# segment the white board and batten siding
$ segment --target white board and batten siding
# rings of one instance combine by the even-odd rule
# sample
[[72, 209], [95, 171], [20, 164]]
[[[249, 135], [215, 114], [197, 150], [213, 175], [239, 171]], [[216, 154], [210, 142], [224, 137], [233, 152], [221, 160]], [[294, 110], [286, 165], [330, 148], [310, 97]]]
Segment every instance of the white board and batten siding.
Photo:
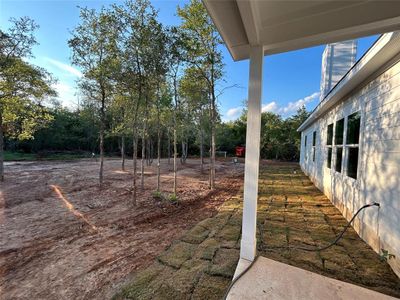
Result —
[[[390, 66], [380, 70], [374, 74], [358, 88], [354, 90], [302, 132], [300, 164], [303, 170], [315, 184], [349, 220], [360, 207], [367, 203], [376, 202], [380, 203], [380, 208], [374, 207], [365, 209], [359, 216], [355, 222], [354, 227], [357, 232], [376, 252], [381, 253], [382, 248], [397, 257], [387, 260], [399, 277], [400, 275], [400, 61], [398, 59], [390, 61]], [[349, 153], [349, 149], [346, 145], [347, 124], [348, 116], [358, 111], [361, 117], [360, 128], [357, 180], [347, 176], [347, 165]], [[335, 135], [335, 123], [344, 117], [344, 126], [342, 168], [340, 173], [335, 171], [336, 158]], [[329, 124], [334, 124], [331, 168], [327, 168], [327, 130]], [[315, 161], [313, 161], [313, 131], [316, 131]], [[305, 136], [307, 136], [307, 145], [305, 145]]]

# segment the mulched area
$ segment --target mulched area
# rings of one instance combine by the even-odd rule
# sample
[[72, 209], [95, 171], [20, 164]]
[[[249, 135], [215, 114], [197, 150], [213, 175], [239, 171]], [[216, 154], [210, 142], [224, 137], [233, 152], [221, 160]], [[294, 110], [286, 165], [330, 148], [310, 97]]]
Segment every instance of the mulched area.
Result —
[[[347, 223], [341, 214], [319, 190], [315, 188], [309, 180], [300, 170], [298, 164], [269, 162], [261, 164], [257, 224], [258, 222], [258, 251], [260, 255], [317, 273], [355, 284], [400, 298], [400, 280], [385, 262], [350, 228], [338, 244], [324, 251], [314, 252], [295, 249], [293, 247], [304, 247], [323, 246], [331, 242]], [[131, 282], [122, 289], [114, 298], [119, 299], [221, 299], [233, 276], [239, 257], [241, 222], [241, 192], [239, 196], [228, 199], [220, 209], [219, 213], [214, 217], [203, 220], [170, 245], [149, 268], [136, 274]]]

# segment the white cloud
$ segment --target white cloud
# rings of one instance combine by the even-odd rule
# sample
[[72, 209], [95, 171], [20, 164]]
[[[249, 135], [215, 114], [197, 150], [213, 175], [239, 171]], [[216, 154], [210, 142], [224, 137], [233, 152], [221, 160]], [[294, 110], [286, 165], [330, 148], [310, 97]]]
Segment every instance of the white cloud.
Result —
[[75, 92], [75, 88], [64, 82], [60, 81], [53, 85], [53, 88], [57, 91], [58, 95], [58, 99], [64, 107], [65, 106], [70, 107], [74, 105], [74, 100], [76, 99]]
[[312, 93], [312, 94], [293, 102], [289, 102], [287, 105], [282, 107], [277, 104], [276, 101], [273, 101], [263, 105], [262, 107], [262, 111], [265, 112], [271, 112], [279, 114], [283, 116], [283, 117], [287, 117], [294, 113], [300, 108], [304, 105], [305, 105], [319, 98], [320, 93], [318, 92], [317, 92]]
[[239, 106], [240, 107], [236, 107], [228, 109], [226, 113], [222, 116], [222, 121], [225, 122], [231, 121], [235, 120], [239, 118], [243, 110], [243, 107]]
[[[272, 101], [268, 103], [262, 105], [262, 112], [271, 112], [279, 114], [285, 118], [297, 112], [298, 109], [307, 104], [319, 98], [320, 92], [313, 92], [312, 94], [293, 102], [289, 102], [286, 106], [280, 106], [276, 101]], [[231, 121], [236, 119], [242, 114], [243, 107], [235, 107], [228, 110], [222, 118], [224, 122]]]
[[232, 108], [227, 111], [226, 115], [231, 118], [235, 118], [239, 117], [239, 116], [243, 109], [242, 107], [235, 107], [237, 108]]
[[294, 102], [289, 102], [286, 106], [281, 109], [281, 113], [284, 115], [286, 115], [294, 113], [300, 108], [304, 105], [305, 105], [313, 101], [319, 97], [320, 93], [318, 92], [314, 92], [314, 93], [310, 95], [298, 100]]
[[46, 57], [43, 59], [55, 66], [59, 69], [71, 75], [78, 77], [82, 77], [84, 75], [77, 69], [76, 69], [70, 65], [64, 63], [57, 60], [50, 58]]
[[278, 106], [276, 102], [274, 101], [272, 101], [272, 102], [262, 105], [262, 112], [272, 112], [277, 113], [278, 111]]

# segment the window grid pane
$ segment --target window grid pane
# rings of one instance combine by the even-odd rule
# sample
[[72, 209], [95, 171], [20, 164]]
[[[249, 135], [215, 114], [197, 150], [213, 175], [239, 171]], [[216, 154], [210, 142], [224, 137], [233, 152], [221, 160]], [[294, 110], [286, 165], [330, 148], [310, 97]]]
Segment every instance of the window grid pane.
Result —
[[358, 158], [358, 147], [350, 147], [349, 150], [348, 160], [347, 169], [347, 175], [352, 178], [357, 179]]
[[330, 147], [328, 148], [327, 159], [327, 166], [330, 170], [331, 167], [332, 155], [332, 148]]
[[346, 140], [346, 144], [359, 144], [360, 128], [360, 116], [359, 112], [356, 112], [348, 117], [347, 133]]
[[313, 134], [313, 146], [316, 146], [316, 131], [314, 131]]
[[331, 125], [328, 125], [327, 132], [327, 145], [332, 145], [333, 137], [333, 124], [329, 124]]
[[344, 119], [342, 119], [336, 122], [335, 135], [335, 144], [338, 145], [342, 145], [343, 143], [344, 124]]
[[336, 150], [336, 161], [335, 170], [340, 173], [341, 171], [342, 162], [342, 158], [343, 148], [339, 147]]

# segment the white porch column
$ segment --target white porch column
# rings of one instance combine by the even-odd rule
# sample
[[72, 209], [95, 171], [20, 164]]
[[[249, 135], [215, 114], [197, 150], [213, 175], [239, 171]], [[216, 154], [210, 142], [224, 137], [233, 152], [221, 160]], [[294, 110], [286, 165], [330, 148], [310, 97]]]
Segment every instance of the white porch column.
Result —
[[259, 167], [260, 145], [261, 115], [262, 81], [263, 62], [264, 54], [262, 46], [252, 46], [250, 56], [250, 76], [249, 81], [248, 104], [246, 143], [245, 166], [244, 189], [243, 217], [242, 220], [242, 234], [240, 254], [241, 258], [252, 261], [255, 257], [256, 251], [256, 230], [257, 208], [258, 186]]

